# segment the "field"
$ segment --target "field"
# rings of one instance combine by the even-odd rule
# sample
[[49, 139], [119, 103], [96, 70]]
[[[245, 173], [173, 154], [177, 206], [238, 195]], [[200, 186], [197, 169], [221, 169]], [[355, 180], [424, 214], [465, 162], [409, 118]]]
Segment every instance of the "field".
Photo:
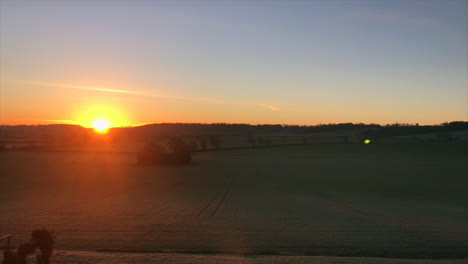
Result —
[[[359, 144], [316, 144], [300, 146], [208, 152], [195, 154], [193, 165], [181, 167], [151, 167], [137, 166], [133, 155], [106, 155], [93, 153], [15, 152], [0, 152], [0, 234], [13, 233], [15, 244], [27, 240], [30, 230], [43, 227], [57, 231], [57, 249], [88, 253], [100, 249], [104, 255], [112, 251], [160, 252], [160, 256], [170, 253], [199, 254], [226, 254], [231, 257], [264, 255], [273, 258], [295, 258], [291, 256], [332, 256], [406, 258], [416, 259], [427, 258], [468, 258], [468, 168], [466, 143]], [[336, 263], [323, 261], [307, 263]], [[250, 263], [261, 263], [253, 259]]]

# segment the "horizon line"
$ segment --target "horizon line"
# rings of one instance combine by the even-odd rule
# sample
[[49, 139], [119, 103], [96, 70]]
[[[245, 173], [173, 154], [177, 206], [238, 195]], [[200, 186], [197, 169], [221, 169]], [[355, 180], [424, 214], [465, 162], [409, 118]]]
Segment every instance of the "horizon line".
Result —
[[[308, 125], [292, 124], [268, 123], [259, 123], [255, 124], [251, 123], [233, 123], [215, 122], [207, 123], [185, 122], [169, 122], [149, 123], [145, 123], [133, 125], [119, 126], [112, 126], [108, 129], [117, 128], [133, 128], [145, 126], [150, 125], [170, 125], [174, 124], [191, 125], [218, 125], [222, 124], [227, 125], [240, 125], [257, 126], [272, 125], [289, 126], [312, 127], [316, 126], [339, 125], [347, 124], [358, 125], [364, 125], [368, 126], [372, 125], [385, 126], [393, 125], [410, 126], [440, 126], [446, 124], [461, 122], [464, 123], [468, 123], [468, 120], [457, 120], [453, 121], [447, 121], [440, 123], [425, 124], [413, 123], [403, 123], [398, 122], [392, 123], [377, 123], [349, 122], [327, 123], [312, 124]], [[49, 123], [45, 124], [15, 124], [17, 125], [0, 124], [0, 127], [4, 127], [11, 126], [9, 127], [20, 126], [51, 126], [56, 125], [79, 126], [85, 128], [92, 128], [81, 124], [65, 123]]]

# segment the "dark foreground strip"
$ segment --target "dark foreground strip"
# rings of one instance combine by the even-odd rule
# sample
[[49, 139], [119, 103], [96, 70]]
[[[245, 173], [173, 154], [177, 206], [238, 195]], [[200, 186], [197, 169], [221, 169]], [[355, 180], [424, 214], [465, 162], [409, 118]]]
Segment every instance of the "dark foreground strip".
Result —
[[224, 251], [202, 250], [136, 250], [114, 249], [97, 249], [96, 252], [122, 253], [143, 253], [166, 254], [191, 254], [214, 255], [247, 255], [245, 256], [252, 255], [267, 255], [290, 256], [294, 256], [305, 255], [303, 254], [298, 254], [286, 252], [263, 251], [257, 252], [248, 252], [228, 251]]
[[439, 254], [435, 253], [429, 254], [422, 252], [414, 253], [400, 253], [378, 252], [366, 252], [365, 251], [359, 253], [353, 252], [344, 252], [340, 253], [334, 252], [305, 252], [301, 253], [297, 252], [263, 251], [225, 251], [203, 250], [147, 250], [103, 249], [97, 249], [96, 252], [118, 253], [153, 254], [189, 254], [193, 255], [197, 254], [204, 255], [226, 255], [249, 256], [317, 256], [340, 257], [366, 257], [379, 258], [402, 259], [430, 259], [434, 260], [439, 259], [468, 259], [468, 254], [464, 253], [456, 254], [449, 254], [449, 255], [441, 253]]

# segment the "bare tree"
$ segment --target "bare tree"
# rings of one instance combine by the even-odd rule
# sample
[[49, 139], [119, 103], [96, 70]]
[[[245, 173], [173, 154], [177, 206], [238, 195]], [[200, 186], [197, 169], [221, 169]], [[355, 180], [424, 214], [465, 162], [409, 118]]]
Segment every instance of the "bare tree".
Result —
[[254, 135], [252, 134], [248, 134], [248, 138], [247, 141], [248, 139], [248, 144], [252, 147], [256, 145], [256, 141]]
[[203, 150], [205, 150], [208, 144], [208, 138], [205, 136], [199, 136], [198, 139], [200, 145]]
[[221, 145], [221, 140], [220, 136], [214, 135], [210, 136], [209, 139], [210, 143], [214, 148], [219, 149]]

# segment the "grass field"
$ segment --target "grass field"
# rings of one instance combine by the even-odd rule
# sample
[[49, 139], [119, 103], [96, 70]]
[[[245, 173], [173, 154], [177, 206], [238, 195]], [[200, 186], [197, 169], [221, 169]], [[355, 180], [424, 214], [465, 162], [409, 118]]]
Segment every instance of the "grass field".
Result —
[[446, 143], [372, 144], [329, 144], [199, 153], [195, 156], [193, 165], [181, 167], [144, 167], [135, 165], [135, 157], [128, 155], [105, 155], [93, 153], [0, 152], [0, 234], [12, 233], [16, 244], [27, 239], [31, 229], [44, 227], [58, 231], [57, 248], [63, 250], [94, 251], [98, 249], [111, 250], [213, 254], [220, 253], [250, 255], [274, 255], [278, 254], [408, 258], [468, 258], [468, 236], [468, 156], [466, 143]]

